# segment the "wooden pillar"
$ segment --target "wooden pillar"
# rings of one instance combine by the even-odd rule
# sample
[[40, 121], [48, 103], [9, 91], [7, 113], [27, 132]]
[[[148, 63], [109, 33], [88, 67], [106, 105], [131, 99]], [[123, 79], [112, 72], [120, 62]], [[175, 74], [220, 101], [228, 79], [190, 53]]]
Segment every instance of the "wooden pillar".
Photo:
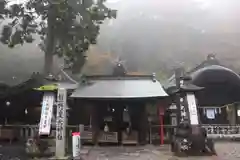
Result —
[[231, 104], [233, 105], [229, 105], [229, 110], [230, 114], [229, 112], [229, 117], [230, 125], [235, 125], [236, 123], [236, 111], [235, 104]]
[[233, 114], [232, 112], [233, 116], [233, 125], [236, 125], [237, 123], [237, 104], [233, 104]]
[[118, 134], [118, 143], [121, 144], [122, 144], [122, 139], [123, 123], [123, 104], [119, 103], [121, 104], [115, 104], [116, 107], [115, 110], [114, 114], [115, 112], [116, 124], [115, 122], [116, 126], [116, 130]]
[[140, 113], [139, 117], [141, 117], [139, 123], [139, 138], [140, 144], [146, 144], [146, 140], [148, 131], [148, 120], [146, 108], [145, 104], [140, 104], [139, 109], [140, 109]]
[[235, 107], [236, 109], [236, 124], [240, 124], [240, 117], [238, 113], [238, 110], [240, 110], [240, 107], [238, 102]]
[[[94, 105], [96, 104], [92, 104], [89, 106], [90, 110], [91, 122], [93, 124], [90, 124], [92, 128], [92, 136], [93, 134], [92, 139], [92, 141], [95, 146], [98, 142], [99, 125], [98, 120], [99, 122], [98, 117], [99, 119], [98, 111], [97, 111], [99, 106]], [[90, 117], [89, 118], [90, 120]]]

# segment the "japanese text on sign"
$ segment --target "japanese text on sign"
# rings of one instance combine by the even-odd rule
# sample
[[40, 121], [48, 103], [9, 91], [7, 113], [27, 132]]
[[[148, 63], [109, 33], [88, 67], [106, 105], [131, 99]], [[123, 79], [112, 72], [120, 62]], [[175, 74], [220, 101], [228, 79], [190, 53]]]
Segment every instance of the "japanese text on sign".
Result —
[[198, 119], [198, 115], [195, 96], [194, 94], [187, 94], [187, 99], [189, 111], [190, 119], [191, 124], [193, 125], [197, 125], [199, 124]]
[[43, 97], [42, 106], [41, 116], [39, 128], [39, 134], [42, 135], [49, 135], [50, 133], [51, 124], [52, 114], [54, 99], [54, 94], [52, 93], [45, 93]]
[[56, 128], [56, 136], [57, 140], [63, 140], [64, 134], [64, 130], [65, 116], [66, 112], [65, 114], [65, 108], [64, 108], [66, 104], [66, 92], [65, 92], [61, 90], [59, 90], [58, 95], [57, 113]]
[[56, 121], [57, 123], [56, 128], [57, 126], [56, 130], [57, 128], [57, 138], [60, 140], [62, 140], [63, 136], [63, 125], [64, 121], [63, 110], [64, 103], [63, 105], [62, 102], [59, 102], [58, 106], [57, 107], [57, 121]]
[[65, 156], [65, 139], [66, 121], [66, 110], [67, 102], [66, 104], [67, 98], [67, 93], [66, 89], [62, 88], [58, 88], [57, 101], [57, 108], [56, 125], [56, 145], [55, 156], [57, 157], [61, 157]]

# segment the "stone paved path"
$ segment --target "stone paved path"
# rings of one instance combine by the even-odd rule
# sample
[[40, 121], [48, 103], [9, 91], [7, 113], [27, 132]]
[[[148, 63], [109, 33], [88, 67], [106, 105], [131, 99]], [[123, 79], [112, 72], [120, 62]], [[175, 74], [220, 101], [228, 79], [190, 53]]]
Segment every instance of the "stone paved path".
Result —
[[[187, 157], [181, 158], [172, 156], [170, 151], [169, 146], [159, 147], [148, 145], [147, 146], [133, 147], [86, 147], [82, 150], [83, 160], [240, 160], [240, 143], [234, 142], [217, 142], [216, 145], [216, 149], [218, 153], [218, 157]], [[0, 160], [27, 160], [27, 158], [24, 154], [24, 148], [21, 146], [8, 145], [0, 146]], [[47, 160], [46, 159], [41, 160]]]
[[141, 147], [95, 147], [90, 150], [88, 154], [88, 155], [83, 156], [84, 160], [161, 160], [213, 160], [239, 160], [240, 158], [240, 143], [232, 142], [223, 142], [219, 143], [216, 143], [216, 149], [218, 153], [218, 156], [196, 157], [174, 157], [171, 153], [168, 146], [162, 147], [147, 146]]

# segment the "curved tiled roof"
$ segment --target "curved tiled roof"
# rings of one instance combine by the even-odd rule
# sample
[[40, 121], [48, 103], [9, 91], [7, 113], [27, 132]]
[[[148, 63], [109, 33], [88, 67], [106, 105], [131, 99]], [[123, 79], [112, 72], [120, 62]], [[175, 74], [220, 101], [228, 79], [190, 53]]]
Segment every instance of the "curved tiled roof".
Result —
[[230, 69], [227, 68], [219, 65], [211, 65], [202, 68], [190, 74], [190, 75], [192, 78], [192, 83], [196, 85], [203, 86], [203, 83], [210, 83], [227, 82], [231, 83], [234, 85], [239, 85], [240, 87], [240, 76], [236, 73]]
[[159, 81], [153, 79], [153, 77], [149, 75], [148, 77], [147, 75], [141, 76], [133, 76], [127, 75], [122, 77], [110, 76], [90, 76], [86, 77], [88, 82], [87, 84], [75, 90], [71, 96], [71, 97], [75, 98], [90, 99], [114, 99], [145, 98], [154, 98], [165, 97], [169, 96], [167, 94], [162, 87], [162, 86]]
[[[227, 68], [221, 64], [220, 63], [215, 57], [212, 58], [208, 56], [207, 60], [204, 61], [200, 64], [194, 68], [189, 71], [186, 72], [186, 76], [187, 75], [192, 77], [192, 83], [198, 86], [201, 80], [202, 82], [207, 80], [213, 82], [217, 80], [219, 81], [224, 80], [226, 81], [227, 79], [234, 83], [240, 84], [240, 76], [236, 73], [230, 69]], [[165, 90], [166, 89], [172, 87], [176, 85], [175, 79], [175, 75], [173, 74], [164, 85]], [[202, 81], [201, 79], [200, 81], [200, 77], [203, 77]], [[210, 73], [210, 78], [209, 76]]]

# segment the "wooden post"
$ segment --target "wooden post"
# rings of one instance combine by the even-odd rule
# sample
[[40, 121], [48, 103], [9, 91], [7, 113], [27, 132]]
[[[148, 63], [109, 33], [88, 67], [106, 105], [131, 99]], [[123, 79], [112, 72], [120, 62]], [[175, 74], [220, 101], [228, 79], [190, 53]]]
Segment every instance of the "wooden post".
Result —
[[163, 117], [164, 116], [160, 115], [160, 125], [161, 123], [160, 130], [161, 139], [160, 144], [163, 145], [164, 143], [164, 129], [163, 126], [164, 128], [163, 124], [164, 126]]
[[159, 115], [160, 123], [160, 134], [159, 132], [160, 138], [160, 144], [163, 145], [164, 143], [164, 108], [163, 110], [162, 106], [159, 105], [159, 109], [158, 107], [159, 111]]
[[58, 89], [57, 102], [57, 109], [56, 126], [56, 150], [55, 154], [56, 158], [61, 158], [61, 159], [65, 158], [65, 149], [66, 135], [65, 137], [66, 131], [66, 115], [67, 93], [66, 89], [62, 88], [60, 88]]

